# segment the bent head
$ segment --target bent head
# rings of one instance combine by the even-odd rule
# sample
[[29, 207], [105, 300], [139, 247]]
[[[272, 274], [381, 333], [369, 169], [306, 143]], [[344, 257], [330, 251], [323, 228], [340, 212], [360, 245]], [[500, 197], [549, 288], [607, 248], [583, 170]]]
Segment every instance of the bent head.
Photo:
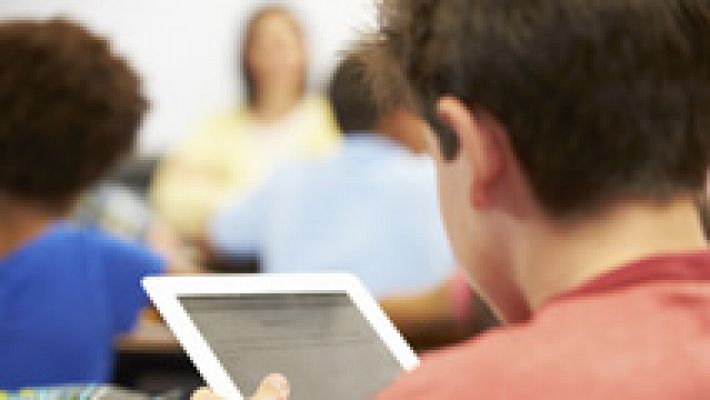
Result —
[[[515, 249], [545, 227], [564, 227], [593, 218], [621, 203], [640, 202], [663, 205], [679, 198], [693, 198], [702, 189], [710, 158], [710, 3], [704, 0], [559, 0], [546, 2], [483, 0], [395, 0], [384, 4], [382, 33], [365, 54], [377, 89], [386, 92], [395, 84], [408, 83], [408, 92], [399, 98], [424, 115], [431, 124], [430, 143], [437, 161], [442, 211], [455, 252], [480, 289], [506, 317], [513, 318], [526, 306], [518, 275], [525, 256]], [[391, 100], [386, 93], [380, 98]]]
[[424, 151], [423, 140], [427, 125], [417, 114], [401, 107], [390, 110], [384, 110], [379, 107], [375, 99], [372, 86], [365, 77], [365, 66], [358, 58], [350, 56], [340, 62], [335, 71], [327, 90], [337, 123], [344, 136], [367, 133], [381, 135], [396, 142], [415, 153], [420, 153]]

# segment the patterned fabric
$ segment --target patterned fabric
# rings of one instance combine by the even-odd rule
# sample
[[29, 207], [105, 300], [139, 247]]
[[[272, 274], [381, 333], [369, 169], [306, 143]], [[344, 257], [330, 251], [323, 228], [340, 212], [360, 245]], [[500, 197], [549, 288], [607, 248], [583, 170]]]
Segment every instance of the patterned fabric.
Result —
[[0, 391], [0, 400], [76, 400], [95, 399], [97, 393], [101, 393], [101, 387], [93, 386], [62, 387], [50, 388], [24, 389], [12, 392]]
[[[64, 386], [41, 388], [34, 388], [11, 392], [0, 391], [0, 400], [148, 400], [150, 396], [136, 392], [121, 389], [109, 386], [88, 385], [84, 386]], [[160, 397], [152, 397], [156, 400]]]

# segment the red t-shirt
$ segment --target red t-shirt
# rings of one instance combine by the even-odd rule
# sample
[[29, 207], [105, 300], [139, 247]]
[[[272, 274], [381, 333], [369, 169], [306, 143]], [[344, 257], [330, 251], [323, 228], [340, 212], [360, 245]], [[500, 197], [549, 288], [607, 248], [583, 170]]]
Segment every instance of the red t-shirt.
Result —
[[660, 256], [632, 263], [607, 274], [548, 302], [529, 321], [495, 330], [457, 346], [424, 357], [417, 371], [404, 374], [391, 386], [377, 396], [378, 400], [465, 399], [543, 399], [547, 400], [630, 399], [710, 399], [710, 251]]

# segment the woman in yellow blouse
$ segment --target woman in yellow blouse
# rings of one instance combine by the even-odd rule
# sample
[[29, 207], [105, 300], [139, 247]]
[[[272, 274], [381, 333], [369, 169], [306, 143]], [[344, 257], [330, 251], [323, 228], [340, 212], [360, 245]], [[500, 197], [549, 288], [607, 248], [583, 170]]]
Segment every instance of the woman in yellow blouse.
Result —
[[151, 195], [154, 206], [165, 221], [186, 238], [197, 238], [201, 236], [205, 225], [214, 212], [228, 201], [237, 199], [248, 192], [280, 164], [290, 160], [323, 156], [332, 151], [337, 143], [338, 133], [327, 102], [323, 96], [305, 93], [307, 70], [306, 44], [301, 27], [287, 10], [281, 7], [266, 7], [257, 12], [248, 23], [242, 53], [242, 65], [247, 95], [246, 104], [238, 109], [207, 121], [195, 135], [190, 136], [171, 151], [158, 167]]

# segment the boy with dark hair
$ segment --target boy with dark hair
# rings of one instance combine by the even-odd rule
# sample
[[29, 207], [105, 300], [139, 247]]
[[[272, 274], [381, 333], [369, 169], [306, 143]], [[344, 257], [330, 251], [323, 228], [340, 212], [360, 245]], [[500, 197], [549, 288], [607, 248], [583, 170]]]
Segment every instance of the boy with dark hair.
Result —
[[[710, 3], [706, 0], [396, 0], [384, 3], [380, 36], [363, 53], [385, 105], [405, 102], [425, 115], [433, 126], [429, 140], [437, 165], [442, 211], [455, 254], [477, 288], [509, 325], [424, 359], [418, 371], [405, 375], [376, 397], [380, 399], [709, 399], [710, 393], [710, 332], [706, 323], [710, 310], [710, 255], [695, 205], [710, 162]], [[289, 391], [278, 375], [266, 381], [257, 397]], [[389, 96], [407, 90], [406, 96]]]
[[56, 19], [47, 21], [21, 21], [0, 23], [0, 356], [0, 389], [73, 383], [95, 383], [109, 381], [113, 342], [116, 336], [129, 330], [147, 299], [140, 286], [141, 277], [162, 272], [165, 264], [159, 257], [137, 246], [117, 240], [101, 232], [73, 225], [65, 220], [81, 192], [97, 181], [112, 164], [131, 149], [146, 106], [139, 79], [124, 61], [111, 50], [108, 42], [71, 22]]
[[392, 1], [384, 12], [383, 40], [372, 46], [369, 60], [375, 79], [383, 86], [392, 71], [411, 88], [409, 102], [428, 116], [433, 127], [431, 146], [437, 162], [442, 211], [457, 257], [479, 290], [512, 327], [491, 333], [426, 359], [420, 369], [383, 392], [378, 399], [522, 398], [535, 399], [644, 399], [705, 398], [710, 396], [710, 332], [701, 323], [710, 311], [710, 257], [695, 206], [710, 160], [710, 3], [704, 0], [413, 1]]
[[[328, 92], [337, 122], [343, 132], [344, 140], [338, 155], [322, 160], [290, 163], [284, 166], [250, 195], [219, 213], [212, 222], [209, 241], [217, 251], [232, 256], [258, 255], [263, 272], [324, 272], [336, 269], [352, 272], [361, 278], [369, 289], [378, 297], [415, 292], [433, 287], [450, 275], [453, 268], [453, 257], [438, 210], [434, 167], [430, 159], [413, 154], [424, 150], [420, 133], [426, 125], [412, 113], [396, 112], [382, 114], [376, 104], [362, 62], [352, 57], [340, 63], [330, 83]], [[370, 230], [374, 223], [378, 225], [377, 231]]]

